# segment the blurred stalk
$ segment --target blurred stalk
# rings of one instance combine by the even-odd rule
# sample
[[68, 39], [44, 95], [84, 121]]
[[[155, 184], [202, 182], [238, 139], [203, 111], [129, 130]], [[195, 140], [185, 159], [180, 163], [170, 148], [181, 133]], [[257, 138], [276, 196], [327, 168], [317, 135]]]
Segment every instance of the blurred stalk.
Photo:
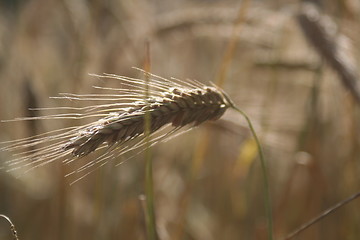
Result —
[[[324, 62], [322, 58], [315, 70], [312, 79], [312, 84], [305, 107], [304, 116], [305, 116], [304, 123], [300, 130], [300, 133], [297, 138], [297, 147], [296, 152], [305, 152], [310, 154], [315, 160], [318, 155], [317, 152], [319, 152], [318, 145], [316, 143], [318, 134], [315, 132], [320, 130], [319, 121], [319, 102], [321, 86], [324, 79]], [[284, 187], [279, 199], [276, 212], [276, 220], [277, 226], [281, 227], [286, 231], [286, 226], [293, 221], [289, 221], [289, 215], [284, 215], [284, 212], [288, 212], [287, 209], [291, 208], [291, 191], [295, 183], [299, 164], [298, 165], [295, 161], [288, 172]], [[321, 184], [323, 181], [320, 173], [317, 170], [315, 173], [308, 176], [309, 180], [317, 184]], [[314, 172], [314, 169], [318, 169], [317, 164], [317, 161], [312, 160], [310, 166], [308, 163], [307, 169], [310, 173]], [[310, 211], [314, 211], [312, 205], [307, 204], [299, 207], [306, 207], [307, 209], [306, 213], [301, 214], [308, 215]], [[311, 195], [311, 193], [302, 192], [301, 195]], [[284, 233], [278, 229], [278, 234], [284, 235]], [[321, 191], [317, 190], [317, 196]], [[295, 218], [301, 217], [299, 214]], [[311, 202], [314, 204], [315, 200]], [[314, 184], [313, 188], [315, 188]]]
[[251, 0], [243, 0], [240, 6], [237, 19], [234, 23], [234, 26], [232, 31], [232, 35], [230, 39], [224, 54], [223, 57], [219, 72], [217, 78], [215, 82], [217, 86], [222, 87], [227, 77], [228, 69], [233, 58], [236, 50], [237, 43], [239, 39], [240, 34], [239, 33], [243, 24], [245, 21], [246, 12], [247, 12]]
[[68, 165], [64, 164], [61, 161], [57, 164], [59, 165], [58, 178], [60, 179], [58, 183], [57, 193], [57, 197], [55, 198], [55, 202], [54, 207], [56, 210], [57, 222], [58, 220], [57, 227], [58, 233], [56, 236], [60, 239], [68, 239], [68, 233], [69, 235], [68, 229], [69, 231], [68, 226], [71, 226], [72, 224], [73, 219], [69, 218], [68, 191], [69, 182], [68, 178], [63, 177], [69, 172], [68, 169]]
[[320, 88], [323, 80], [324, 66], [324, 62], [321, 58], [321, 61], [314, 74], [313, 85], [311, 89], [310, 96], [308, 101], [307, 108], [305, 111], [305, 116], [307, 116], [307, 118], [300, 134], [298, 142], [298, 149], [299, 151], [304, 150], [309, 133], [314, 126], [318, 120], [318, 112], [319, 114], [318, 108], [320, 93]]
[[[201, 168], [203, 164], [204, 160], [208, 147], [210, 137], [210, 133], [209, 129], [205, 128], [200, 137], [195, 150], [192, 161], [192, 166], [189, 175], [186, 188], [181, 199], [180, 207], [181, 211], [179, 211], [177, 220], [178, 226], [175, 232], [173, 239], [177, 240], [183, 239], [182, 236], [184, 231], [183, 228], [184, 228], [189, 199], [191, 195], [193, 183]], [[240, 5], [237, 18], [234, 23], [234, 26], [232, 31], [232, 35], [227, 45], [227, 47], [224, 53], [218, 75], [217, 75], [215, 83], [217, 86], [222, 87], [227, 77], [228, 70], [235, 53], [237, 43], [239, 40], [239, 34], [241, 27], [245, 20], [246, 13], [250, 4], [251, 0], [243, 0]]]
[[[323, 61], [322, 60], [318, 66], [315, 69], [313, 77], [312, 84], [307, 101], [304, 113], [305, 118], [304, 123], [300, 130], [300, 133], [297, 138], [297, 145], [296, 152], [309, 152], [306, 148], [307, 143], [310, 138], [309, 136], [312, 129], [316, 128], [315, 123], [316, 125], [318, 110], [318, 106], [320, 91], [323, 75]], [[287, 224], [285, 222], [289, 223], [289, 218], [283, 213], [286, 212], [291, 201], [290, 197], [292, 188], [296, 181], [296, 174], [298, 170], [299, 164], [295, 162], [293, 162], [291, 167], [289, 168], [286, 179], [285, 184], [279, 198], [275, 212], [276, 231], [276, 235], [283, 234], [283, 230]]]
[[103, 190], [103, 183], [105, 182], [104, 173], [104, 168], [100, 168], [97, 172], [95, 183], [94, 195], [94, 199], [95, 203], [93, 204], [94, 218], [96, 222], [95, 225], [97, 226], [97, 230], [96, 234], [93, 235], [94, 239], [95, 240], [99, 238], [101, 231], [102, 226], [101, 222], [103, 221], [103, 214], [104, 208], [103, 208], [105, 203], [104, 200], [104, 196], [105, 192]]
[[[148, 100], [149, 96], [149, 75], [145, 72], [145, 77], [146, 87], [144, 97], [145, 103], [147, 107], [146, 109], [144, 125], [145, 133], [145, 140], [146, 144], [145, 157], [146, 164], [145, 169], [145, 184], [146, 206], [146, 212], [145, 216], [147, 233], [147, 238], [150, 240], [154, 240], [158, 239], [156, 228], [155, 212], [154, 207], [153, 172], [152, 156], [151, 151], [150, 145], [151, 123], [151, 118], [148, 106], [149, 106]], [[150, 72], [150, 45], [149, 41], [146, 41], [146, 57], [144, 65], [144, 69], [146, 72]]]
[[178, 214], [177, 223], [178, 227], [173, 235], [175, 240], [179, 240], [183, 239], [184, 229], [186, 218], [187, 209], [190, 201], [190, 197], [193, 189], [193, 183], [201, 168], [207, 151], [208, 151], [209, 140], [211, 137], [211, 133], [206, 125], [204, 131], [201, 132], [201, 136], [197, 139], [198, 141], [196, 144], [196, 150], [194, 153], [192, 160], [192, 165], [189, 172], [187, 185], [185, 190], [180, 200], [179, 209], [182, 209]]

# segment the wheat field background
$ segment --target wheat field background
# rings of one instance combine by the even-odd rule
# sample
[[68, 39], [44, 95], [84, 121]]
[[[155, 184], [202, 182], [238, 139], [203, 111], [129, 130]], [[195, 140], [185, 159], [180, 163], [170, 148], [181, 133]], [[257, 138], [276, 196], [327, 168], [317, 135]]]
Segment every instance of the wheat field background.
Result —
[[[360, 190], [360, 117], [359, 106], [334, 71], [307, 42], [295, 17], [300, 8], [301, 2], [282, 0], [263, 1], [205, 0], [133, 0], [77, 0], [2, 0], [0, 4], [0, 119], [4, 120], [27, 116], [37, 116], [44, 113], [28, 108], [61, 106], [63, 101], [49, 98], [65, 92], [82, 94], [96, 93], [93, 85], [116, 88], [116, 82], [103, 82], [87, 74], [92, 73], [111, 73], [132, 77], [142, 77], [132, 67], [142, 67], [145, 57], [145, 42], [149, 40], [151, 48], [151, 72], [167, 78], [192, 79], [205, 83], [218, 81], [222, 66], [226, 68], [223, 88], [238, 106], [248, 113], [254, 124], [262, 143], [269, 168], [275, 239], [280, 239], [321, 212]], [[158, 231], [160, 240], [175, 239], [198, 240], [267, 239], [261, 170], [253, 140], [244, 119], [230, 109], [221, 120], [196, 128], [190, 132], [153, 147], [155, 202]], [[59, 161], [36, 169], [17, 179], [16, 172], [0, 171], [0, 213], [9, 216], [14, 223], [21, 239], [146, 239], [142, 196], [144, 192], [144, 156], [139, 154], [129, 161], [117, 167], [111, 162], [70, 187], [71, 180], [65, 176], [71, 169]], [[355, 200], [300, 234], [297, 239], [360, 239], [360, 200]], [[349, 39], [349, 52], [354, 58], [357, 71], [360, 61], [360, 3], [355, 0], [329, 0], [319, 7], [339, 28], [339, 32]], [[52, 121], [38, 120], [6, 123], [0, 123], [0, 141], [9, 141], [72, 125], [73, 121]], [[0, 219], [0, 240], [12, 238], [8, 224]], [[223, 60], [230, 41], [236, 43], [229, 61]], [[0, 152], [0, 163], [12, 158], [9, 152]], [[236, 21], [240, 13], [245, 15], [243, 21]], [[87, 101], [85, 105], [95, 104]]]

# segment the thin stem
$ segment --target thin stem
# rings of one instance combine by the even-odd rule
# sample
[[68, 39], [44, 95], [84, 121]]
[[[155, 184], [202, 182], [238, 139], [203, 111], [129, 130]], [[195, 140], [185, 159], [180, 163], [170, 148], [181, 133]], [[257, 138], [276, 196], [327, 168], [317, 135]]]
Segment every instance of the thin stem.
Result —
[[356, 199], [360, 197], [360, 192], [357, 192], [357, 193], [342, 201], [338, 203], [332, 207], [326, 210], [319, 215], [303, 225], [302, 226], [286, 236], [284, 239], [285, 240], [289, 240], [291, 239], [314, 224], [318, 222], [324, 218], [337, 210], [347, 204]]
[[[144, 126], [146, 140], [145, 138], [146, 145], [145, 156], [146, 165], [145, 168], [145, 184], [146, 206], [146, 212], [145, 216], [146, 220], [146, 226], [148, 238], [150, 240], [157, 240], [158, 238], [156, 227], [155, 213], [154, 202], [154, 194], [153, 185], [154, 187], [153, 178], [153, 168], [151, 152], [151, 147], [150, 149], [151, 141], [151, 117], [150, 112], [146, 109], [145, 115]], [[144, 99], [147, 106], [149, 106], [148, 100], [149, 96], [149, 76], [148, 72], [150, 71], [150, 48], [148, 40], [146, 43], [146, 58], [144, 66], [145, 71], [145, 83], [146, 81]]]
[[264, 156], [262, 148], [259, 140], [252, 124], [247, 114], [234, 105], [232, 105], [232, 108], [241, 114], [246, 120], [257, 145], [260, 159], [263, 177], [264, 188], [265, 206], [267, 215], [268, 227], [268, 239], [271, 240], [273, 239], [273, 228], [272, 211], [271, 204], [270, 189], [268, 177], [267, 167]]
[[145, 215], [146, 217], [146, 223], [148, 238], [150, 240], [154, 240], [158, 239], [156, 228], [155, 211], [154, 205], [153, 174], [152, 175], [153, 170], [151, 154], [150, 148], [147, 148], [147, 149], [145, 153], [146, 162], [145, 177], [146, 178], [145, 183], [146, 205], [146, 210], [147, 214]]

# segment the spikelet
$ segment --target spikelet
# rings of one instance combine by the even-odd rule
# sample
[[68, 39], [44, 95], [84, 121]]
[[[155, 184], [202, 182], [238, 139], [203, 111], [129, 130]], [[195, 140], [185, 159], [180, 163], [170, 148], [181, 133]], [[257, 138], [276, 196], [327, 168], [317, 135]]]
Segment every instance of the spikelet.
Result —
[[[106, 101], [111, 103], [93, 105], [81, 108], [59, 107], [54, 110], [77, 110], [77, 113], [68, 113], [38, 117], [14, 119], [18, 120], [53, 119], [83, 119], [96, 117], [100, 119], [83, 125], [61, 129], [28, 138], [7, 142], [2, 149], [16, 153], [16, 159], [7, 162], [9, 169], [14, 169], [26, 167], [32, 169], [61, 159], [65, 163], [70, 163], [93, 152], [101, 152], [75, 171], [89, 173], [105, 164], [110, 160], [132, 151], [144, 149], [146, 145], [144, 131], [144, 116], [147, 111], [151, 119], [150, 136], [151, 134], [150, 146], [185, 131], [185, 126], [194, 127], [206, 121], [219, 119], [232, 104], [230, 100], [223, 91], [214, 86], [208, 86], [196, 81], [172, 79], [166, 79], [138, 69], [150, 77], [149, 84], [143, 80], [110, 74], [93, 75], [102, 79], [117, 79], [123, 87], [118, 89], [110, 88], [94, 87], [103, 90], [110, 90], [116, 94], [89, 94], [85, 95], [65, 94], [55, 98], [83, 101]], [[146, 88], [146, 83], [150, 87], [148, 99], [144, 99], [144, 92]], [[45, 111], [54, 109], [41, 109]]]

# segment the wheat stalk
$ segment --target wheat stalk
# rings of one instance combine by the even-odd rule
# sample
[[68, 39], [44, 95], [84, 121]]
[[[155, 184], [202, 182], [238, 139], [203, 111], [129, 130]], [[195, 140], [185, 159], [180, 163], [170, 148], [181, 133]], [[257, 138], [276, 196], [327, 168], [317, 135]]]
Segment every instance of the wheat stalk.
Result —
[[[15, 169], [27, 167], [31, 169], [59, 160], [65, 163], [70, 163], [93, 152], [100, 152], [97, 156], [70, 174], [82, 172], [84, 176], [105, 164], [110, 160], [118, 157], [128, 152], [136, 150], [140, 151], [146, 147], [144, 128], [144, 120], [145, 114], [148, 110], [151, 119], [150, 134], [154, 135], [150, 141], [150, 146], [186, 131], [185, 127], [189, 126], [191, 128], [207, 121], [219, 119], [232, 104], [224, 92], [215, 86], [208, 86], [196, 81], [173, 79], [166, 79], [139, 69], [150, 77], [149, 84], [141, 79], [132, 78], [110, 74], [93, 75], [101, 79], [111, 79], [119, 81], [122, 88], [117, 89], [113, 88], [95, 87], [96, 89], [111, 91], [113, 94], [90, 94], [82, 95], [65, 93], [55, 98], [76, 101], [106, 101], [106, 104], [98, 104], [80, 108], [70, 107], [44, 108], [33, 110], [65, 110], [67, 112], [39, 117], [19, 118], [14, 121], [42, 119], [91, 119], [95, 117], [99, 119], [87, 124], [66, 128], [27, 138], [5, 143], [7, 145], [1, 149], [16, 152], [16, 158], [7, 162], [10, 171]], [[143, 93], [147, 83], [149, 86], [149, 97], [144, 100]]]

